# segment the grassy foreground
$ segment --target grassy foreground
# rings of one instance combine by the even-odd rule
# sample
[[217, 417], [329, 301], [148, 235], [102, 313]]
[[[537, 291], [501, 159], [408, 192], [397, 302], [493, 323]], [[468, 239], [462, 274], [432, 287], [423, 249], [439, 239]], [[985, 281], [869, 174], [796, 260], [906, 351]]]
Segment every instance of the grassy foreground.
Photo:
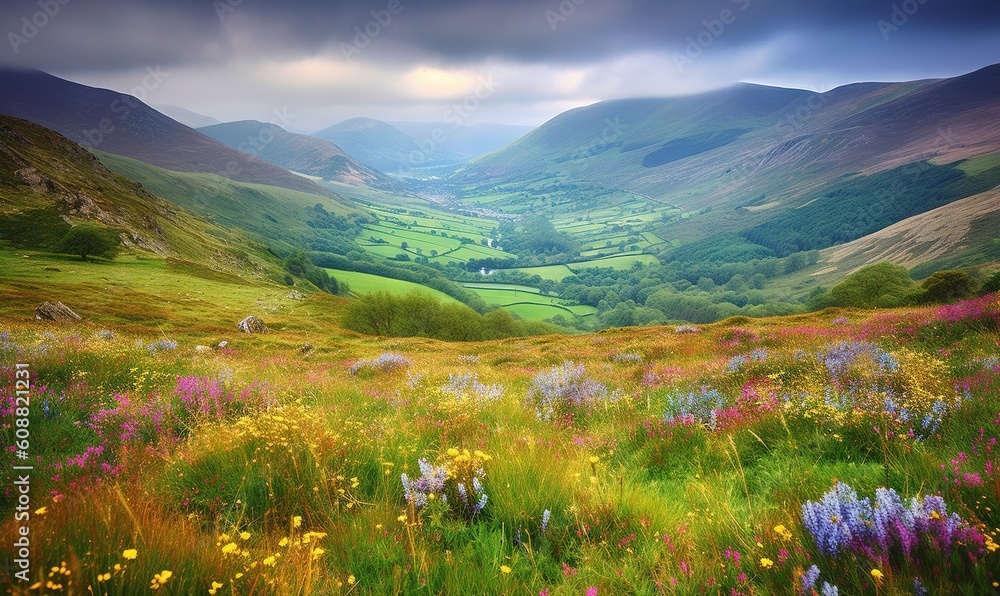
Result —
[[[272, 314], [281, 324], [268, 336], [240, 336], [211, 321], [213, 313], [176, 289], [187, 325], [144, 325], [137, 305], [125, 322], [99, 300], [91, 320], [67, 328], [28, 320], [23, 309], [5, 308], [0, 323], [0, 375], [3, 446], [14, 446], [24, 425], [31, 434], [27, 460], [6, 458], [0, 509], [0, 589], [16, 593], [331, 594], [341, 593], [566, 594], [885, 594], [996, 593], [999, 577], [1000, 479], [996, 443], [1000, 430], [1000, 304], [995, 296], [947, 307], [884, 313], [823, 313], [772, 320], [732, 319], [709, 326], [631, 329], [586, 336], [533, 338], [478, 344], [365, 338], [338, 330], [314, 299]], [[197, 276], [201, 291], [231, 291], [234, 310], [260, 299], [260, 290]], [[17, 465], [31, 465], [29, 518], [17, 520]], [[25, 581], [15, 577], [16, 542], [21, 527], [30, 527], [30, 570]], [[5, 299], [34, 300], [37, 291], [30, 280], [17, 283]], [[137, 274], [159, 276], [160, 266], [135, 264]], [[30, 408], [15, 400], [27, 376]]]

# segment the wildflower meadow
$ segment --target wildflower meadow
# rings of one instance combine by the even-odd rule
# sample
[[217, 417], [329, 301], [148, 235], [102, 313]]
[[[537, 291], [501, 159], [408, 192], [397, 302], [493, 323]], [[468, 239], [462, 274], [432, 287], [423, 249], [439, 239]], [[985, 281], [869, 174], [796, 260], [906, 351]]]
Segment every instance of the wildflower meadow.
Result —
[[[0, 504], [0, 590], [17, 594], [571, 594], [1000, 594], [1000, 299], [992, 295], [955, 305], [875, 312], [831, 310], [794, 317], [755, 320], [734, 318], [710, 325], [613, 330], [594, 335], [534, 337], [477, 343], [367, 337], [334, 329], [276, 329], [266, 336], [170, 330], [4, 321], [0, 330], [0, 444], [9, 449]], [[18, 469], [30, 465], [30, 490], [22, 500]]]

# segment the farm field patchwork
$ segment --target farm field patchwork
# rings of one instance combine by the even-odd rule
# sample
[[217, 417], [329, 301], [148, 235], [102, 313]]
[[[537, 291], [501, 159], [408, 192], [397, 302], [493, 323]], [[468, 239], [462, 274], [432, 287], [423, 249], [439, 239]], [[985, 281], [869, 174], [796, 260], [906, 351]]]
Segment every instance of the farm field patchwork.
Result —
[[543, 295], [535, 288], [502, 284], [463, 283], [463, 287], [476, 293], [488, 304], [503, 307], [527, 320], [542, 320], [551, 318], [557, 315], [561, 315], [568, 318], [591, 315], [597, 312], [596, 308], [584, 305], [574, 305], [557, 297]]

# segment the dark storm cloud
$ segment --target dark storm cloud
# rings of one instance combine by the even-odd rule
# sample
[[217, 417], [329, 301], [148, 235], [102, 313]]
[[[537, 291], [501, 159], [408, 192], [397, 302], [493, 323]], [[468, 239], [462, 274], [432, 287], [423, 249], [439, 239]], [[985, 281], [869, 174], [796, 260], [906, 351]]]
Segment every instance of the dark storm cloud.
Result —
[[[894, 4], [907, 21], [889, 35], [934, 38], [974, 35], [996, 30], [1000, 19], [1000, 3], [965, 0], [939, 0], [803, 2], [799, 0], [726, 0], [671, 2], [644, 0], [523, 0], [458, 2], [441, 0], [374, 0], [367, 2], [228, 0], [183, 0], [171, 2], [148, 0], [13, 0], [0, 7], [0, 29], [7, 38], [0, 56], [5, 62], [66, 71], [140, 67], [154, 62], [171, 65], [325, 52], [366, 39], [365, 31], [378, 33], [366, 49], [368, 59], [399, 62], [426, 59], [452, 64], [494, 58], [523, 62], [582, 63], [598, 58], [640, 51], [683, 51], [689, 39], [717, 25], [726, 10], [735, 17], [712, 41], [719, 48], [734, 48], [757, 43], [788, 30], [836, 31], [842, 44], [886, 41], [877, 21], [893, 24]], [[890, 55], [892, 48], [879, 48]]]
[[361, 3], [315, 0], [1, 0], [0, 9], [0, 64], [38, 68], [85, 84], [132, 92], [154, 67], [167, 74], [163, 84], [143, 92], [149, 101], [179, 105], [223, 119], [266, 118], [276, 110], [293, 109], [297, 131], [309, 132], [360, 114], [390, 120], [438, 120], [474, 95], [483, 76], [499, 82], [467, 120], [536, 124], [566, 109], [606, 99], [689, 94], [742, 81], [824, 90], [850, 82], [955, 76], [1000, 61], [1000, 2], [963, 0], [681, 0], [369, 0]]

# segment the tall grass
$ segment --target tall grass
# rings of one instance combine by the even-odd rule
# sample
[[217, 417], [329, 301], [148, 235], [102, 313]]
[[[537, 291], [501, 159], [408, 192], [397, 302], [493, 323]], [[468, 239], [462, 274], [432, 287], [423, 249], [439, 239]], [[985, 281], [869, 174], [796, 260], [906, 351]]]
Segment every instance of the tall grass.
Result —
[[[1000, 565], [996, 536], [1000, 522], [1000, 368], [991, 321], [1000, 309], [994, 300], [948, 309], [922, 309], [906, 316], [909, 323], [877, 315], [833, 323], [820, 317], [706, 325], [699, 334], [658, 329], [465, 345], [459, 359], [450, 344], [414, 339], [385, 341], [337, 335], [306, 356], [293, 334], [206, 353], [192, 348], [216, 339], [198, 335], [139, 334], [125, 329], [44, 330], [17, 323], [0, 330], [0, 373], [5, 445], [14, 440], [13, 362], [32, 363], [32, 536], [37, 539], [30, 583], [5, 578], [4, 588], [30, 593], [227, 593], [254, 594], [401, 593], [821, 593], [824, 582], [844, 593], [991, 593]], [[961, 540], [945, 543], [935, 531], [919, 530], [912, 551], [863, 529], [886, 510], [911, 524], [889, 495], [903, 503], [947, 503], [938, 515], [962, 528]], [[851, 487], [861, 507], [855, 532], [835, 553], [817, 541], [815, 519], [803, 517], [803, 504], [822, 502], [838, 483]], [[17, 529], [12, 500], [4, 498], [1, 550], [7, 555]], [[964, 327], [944, 346], [934, 328], [958, 324]], [[939, 523], [929, 508], [921, 524]]]

